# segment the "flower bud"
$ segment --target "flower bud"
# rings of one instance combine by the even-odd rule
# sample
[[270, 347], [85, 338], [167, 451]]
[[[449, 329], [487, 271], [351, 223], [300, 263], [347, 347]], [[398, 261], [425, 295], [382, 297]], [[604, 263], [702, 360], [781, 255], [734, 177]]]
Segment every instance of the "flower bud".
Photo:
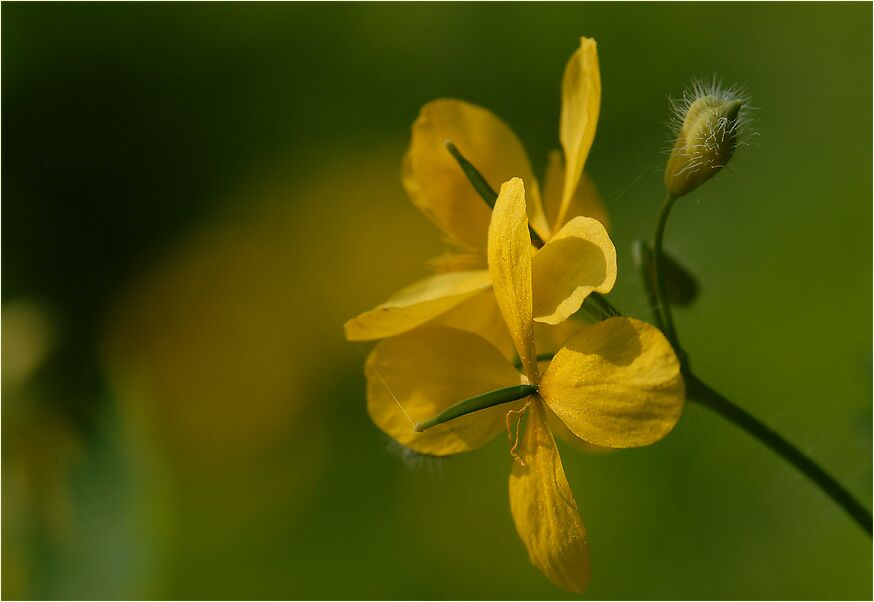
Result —
[[677, 117], [681, 124], [665, 172], [665, 185], [669, 194], [679, 197], [689, 193], [714, 175], [726, 165], [731, 158], [738, 143], [738, 132], [742, 119], [741, 111], [745, 101], [732, 91], [723, 91], [715, 88], [705, 92], [699, 84], [693, 99], [689, 99], [677, 109]]

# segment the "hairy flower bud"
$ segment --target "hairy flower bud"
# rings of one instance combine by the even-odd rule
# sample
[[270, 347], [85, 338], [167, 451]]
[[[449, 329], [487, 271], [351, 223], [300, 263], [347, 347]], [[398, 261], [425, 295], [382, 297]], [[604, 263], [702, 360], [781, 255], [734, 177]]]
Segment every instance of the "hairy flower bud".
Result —
[[744, 120], [742, 114], [746, 99], [741, 97], [735, 90], [721, 90], [714, 84], [706, 88], [698, 83], [690, 96], [685, 96], [683, 102], [675, 107], [675, 116], [680, 125], [665, 172], [665, 185], [668, 192], [677, 197], [687, 194], [709, 179], [725, 166], [731, 158], [738, 144], [738, 135]]

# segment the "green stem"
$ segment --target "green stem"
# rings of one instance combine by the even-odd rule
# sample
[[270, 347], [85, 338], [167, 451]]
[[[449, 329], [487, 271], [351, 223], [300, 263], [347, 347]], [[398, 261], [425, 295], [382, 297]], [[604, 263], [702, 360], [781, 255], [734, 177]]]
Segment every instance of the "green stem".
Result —
[[[449, 152], [459, 165], [473, 187], [490, 208], [494, 208], [498, 195], [491, 187], [482, 174], [477, 170], [475, 166], [466, 159], [454, 144], [450, 140], [446, 140], [444, 144]], [[528, 228], [532, 243], [538, 248], [542, 248], [545, 243], [533, 228], [529, 224]]]
[[646, 296], [648, 305], [655, 324], [660, 330], [664, 330], [664, 326], [662, 320], [653, 280], [653, 257], [652, 252], [645, 241], [640, 239], [635, 239], [632, 244], [632, 251], [634, 260], [639, 273]]
[[489, 207], [493, 209], [498, 195], [491, 187], [479, 171], [468, 161], [451, 141], [446, 140], [445, 145], [447, 149], [459, 165], [473, 187], [486, 203]]
[[653, 255], [655, 278], [655, 291], [659, 308], [665, 328], [665, 332], [669, 340], [676, 349], [678, 340], [666, 291], [664, 273], [663, 241], [667, 220], [674, 203], [678, 197], [668, 193], [664, 199], [659, 213], [655, 231]]
[[663, 202], [659, 214], [656, 226], [653, 251], [653, 259], [656, 301], [662, 317], [663, 330], [676, 353], [683, 369], [688, 369], [689, 365], [688, 356], [680, 345], [673, 318], [665, 284], [663, 242], [667, 220], [674, 203], [678, 197], [667, 192]]
[[795, 467], [816, 485], [836, 503], [843, 508], [870, 537], [872, 533], [872, 515], [851, 493], [814, 461], [765, 424], [714, 390], [688, 371], [685, 376], [687, 388], [687, 398], [713, 411], [745, 431]]
[[677, 353], [686, 382], [688, 398], [710, 409], [751, 435], [801, 472], [842, 508], [871, 536], [872, 532], [872, 515], [841, 484], [810, 458], [765, 424], [715, 391], [691, 372], [687, 356], [680, 346], [673, 319], [665, 285], [663, 242], [666, 223], [672, 207], [678, 197], [668, 193], [663, 201], [656, 226], [653, 255], [656, 302], [660, 309], [666, 335]]
[[[537, 354], [534, 361], [539, 362], [545, 361], [552, 360], [555, 354], [553, 353], [545, 353], [541, 354]], [[523, 365], [521, 360], [517, 355], [514, 360], [513, 364], [515, 368], [519, 370], [523, 370]]]
[[605, 319], [616, 316], [622, 316], [621, 312], [610, 303], [605, 296], [597, 292], [592, 292], [588, 297], [604, 316], [600, 319]]
[[415, 431], [420, 432], [473, 412], [488, 408], [497, 405], [521, 399], [537, 392], [537, 387], [533, 385], [518, 385], [495, 390], [458, 402], [431, 418], [416, 424]]

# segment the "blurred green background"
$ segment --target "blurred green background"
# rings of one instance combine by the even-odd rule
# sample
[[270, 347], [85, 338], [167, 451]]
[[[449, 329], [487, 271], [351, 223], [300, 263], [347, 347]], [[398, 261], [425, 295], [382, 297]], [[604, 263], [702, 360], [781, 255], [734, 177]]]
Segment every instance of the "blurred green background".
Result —
[[[341, 323], [425, 274], [424, 261], [444, 249], [437, 232], [405, 197], [397, 177], [410, 126], [422, 104], [437, 97], [460, 97], [493, 109], [519, 133], [538, 172], [557, 141], [561, 73], [581, 34], [598, 39], [603, 83], [602, 120], [588, 165], [607, 203], [620, 256], [620, 281], [611, 298], [625, 313], [645, 317], [647, 307], [631, 261], [630, 241], [651, 235], [660, 198], [669, 102], [695, 76], [719, 73], [727, 83], [745, 83], [756, 105], [755, 135], [723, 174], [678, 205], [668, 229], [668, 247], [703, 283], [699, 301], [675, 317], [699, 375], [809, 452], [871, 507], [872, 475], [872, 150], [871, 4], [43, 4], [4, 3], [2, 10], [2, 304], [2, 594], [4, 598], [566, 598], [531, 566], [508, 513], [507, 481], [511, 460], [501, 437], [481, 451], [438, 462], [408, 462], [367, 419], [362, 368], [365, 347], [343, 341]], [[689, 405], [674, 433], [653, 447], [592, 457], [561, 447], [566, 470], [588, 528], [593, 559], [592, 598], [871, 598], [872, 541], [810, 483], [748, 436], [699, 407]]]

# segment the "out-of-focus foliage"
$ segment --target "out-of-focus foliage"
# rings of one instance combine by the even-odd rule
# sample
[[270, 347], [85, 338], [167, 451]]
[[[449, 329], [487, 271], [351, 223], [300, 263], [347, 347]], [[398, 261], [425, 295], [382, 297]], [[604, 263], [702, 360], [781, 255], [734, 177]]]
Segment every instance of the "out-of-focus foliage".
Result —
[[[678, 204], [667, 231], [668, 250], [701, 282], [700, 296], [675, 318], [698, 373], [816, 457], [871, 507], [871, 147], [863, 132], [871, 130], [871, 6], [859, 4], [623, 5], [548, 5], [136, 5], [4, 4], [3, 9], [3, 292], [3, 597], [481, 598], [564, 597], [531, 567], [513, 529], [507, 499], [508, 448], [501, 440], [458, 461], [418, 462], [393, 449], [366, 416], [361, 347], [343, 342], [342, 323], [425, 273], [424, 262], [446, 248], [402, 192], [398, 175], [410, 125], [422, 104], [440, 96], [463, 98], [490, 107], [517, 131], [534, 159], [558, 145], [558, 84], [564, 64], [583, 34], [598, 40], [604, 93], [598, 133], [587, 166], [606, 202], [619, 259], [619, 281], [611, 299], [629, 315], [649, 315], [630, 252], [631, 239], [650, 236], [661, 194], [668, 102], [693, 76], [715, 73], [747, 85], [754, 99], [756, 139], [740, 150], [725, 173]], [[734, 427], [692, 405], [671, 435], [654, 447], [594, 456], [563, 447], [562, 458], [590, 536], [593, 598], [859, 598], [871, 596], [871, 541], [805, 480]]]

